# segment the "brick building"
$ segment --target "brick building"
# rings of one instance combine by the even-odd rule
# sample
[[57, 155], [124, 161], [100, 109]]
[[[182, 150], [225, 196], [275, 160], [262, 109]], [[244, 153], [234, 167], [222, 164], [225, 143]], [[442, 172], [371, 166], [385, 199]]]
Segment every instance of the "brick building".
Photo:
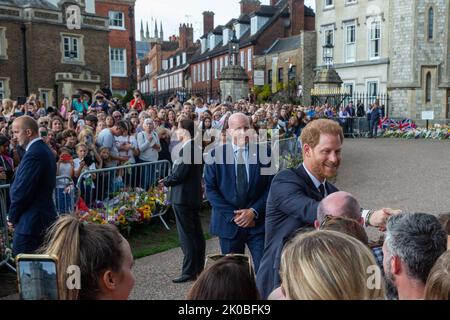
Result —
[[109, 21], [109, 46], [110, 74], [111, 78], [109, 82], [113, 93], [124, 96], [128, 90], [136, 86], [136, 54], [135, 31], [135, 25], [134, 10], [135, 0], [95, 0], [95, 10], [97, 15], [108, 17]]
[[[0, 98], [9, 97], [15, 99], [19, 96], [27, 96], [32, 93], [37, 93], [47, 106], [59, 104], [63, 96], [71, 96], [76, 89], [82, 89], [90, 93], [100, 88], [103, 83], [109, 79], [109, 63], [107, 59], [109, 47], [108, 38], [108, 18], [86, 13], [85, 6], [73, 1], [62, 1], [56, 6], [44, 0], [31, 0], [26, 2], [18, 0], [0, 0]], [[80, 22], [80, 29], [69, 29], [66, 10], [70, 6], [74, 6], [71, 11], [79, 11], [80, 15], [75, 14], [69, 17], [69, 22]]]
[[179, 37], [177, 38], [179, 45], [178, 49], [171, 55], [162, 61], [162, 69], [156, 78], [157, 82], [157, 90], [160, 101], [162, 104], [174, 91], [178, 91], [178, 94], [182, 101], [184, 100], [184, 89], [191, 89], [191, 80], [189, 70], [189, 62], [195, 53], [196, 53], [197, 47], [194, 43], [194, 31], [192, 25], [186, 24], [181, 24], [179, 28]]
[[272, 46], [277, 39], [299, 35], [303, 30], [312, 32], [315, 28], [315, 15], [312, 9], [304, 5], [304, 0], [271, 0], [270, 5], [261, 5], [258, 0], [240, 0], [241, 7], [240, 16], [235, 19], [231, 19], [226, 25], [214, 27], [214, 13], [208, 11], [203, 13], [204, 19], [204, 34], [201, 38], [201, 47], [190, 62], [190, 69], [192, 81], [192, 89], [208, 92], [206, 99], [220, 99], [219, 81], [222, 68], [228, 64], [228, 44], [232, 37], [234, 31], [239, 42], [240, 49], [239, 62], [246, 71], [249, 77], [249, 85], [254, 86], [254, 57], [264, 55], [266, 49]]

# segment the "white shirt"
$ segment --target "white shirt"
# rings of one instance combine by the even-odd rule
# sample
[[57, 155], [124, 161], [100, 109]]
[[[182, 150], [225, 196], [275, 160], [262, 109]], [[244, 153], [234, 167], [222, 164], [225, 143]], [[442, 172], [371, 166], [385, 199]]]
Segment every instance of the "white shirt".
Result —
[[42, 139], [39, 137], [34, 139], [30, 142], [29, 142], [25, 150], [28, 151], [32, 144]]
[[325, 186], [326, 181], [325, 179], [323, 183], [318, 180], [307, 168], [304, 164], [302, 164], [305, 170], [313, 182], [316, 188], [316, 189], [320, 191], [320, 189], [319, 188], [322, 183], [324, 185], [325, 193], [325, 198], [328, 194], [327, 190]]

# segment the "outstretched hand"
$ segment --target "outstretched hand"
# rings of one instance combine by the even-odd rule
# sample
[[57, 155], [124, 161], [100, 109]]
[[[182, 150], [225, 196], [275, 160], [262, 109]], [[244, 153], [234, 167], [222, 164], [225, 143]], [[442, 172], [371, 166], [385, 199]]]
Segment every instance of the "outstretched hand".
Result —
[[385, 231], [386, 229], [386, 223], [389, 217], [393, 215], [397, 215], [403, 212], [401, 211], [403, 210], [396, 210], [389, 208], [384, 208], [374, 212], [370, 217], [369, 222], [368, 220], [369, 225], [373, 226], [377, 228], [381, 231]]

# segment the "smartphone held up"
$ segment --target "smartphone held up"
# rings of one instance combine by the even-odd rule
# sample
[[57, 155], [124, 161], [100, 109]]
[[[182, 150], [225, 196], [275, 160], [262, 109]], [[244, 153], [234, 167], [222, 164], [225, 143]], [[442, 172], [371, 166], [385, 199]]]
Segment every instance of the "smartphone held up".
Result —
[[17, 274], [20, 297], [23, 300], [58, 300], [58, 282], [57, 259], [55, 256], [49, 255], [37, 255], [21, 254], [16, 257]]

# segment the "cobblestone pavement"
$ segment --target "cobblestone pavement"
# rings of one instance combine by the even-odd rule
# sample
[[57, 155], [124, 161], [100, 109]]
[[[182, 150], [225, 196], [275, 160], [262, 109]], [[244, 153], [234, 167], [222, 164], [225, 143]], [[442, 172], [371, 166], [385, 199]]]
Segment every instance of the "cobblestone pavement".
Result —
[[[447, 162], [450, 158], [450, 143], [437, 141], [380, 139], [371, 140], [367, 139], [347, 139], [344, 144], [343, 159], [336, 184], [340, 190], [351, 192], [360, 202], [361, 206], [368, 208], [390, 207], [405, 210], [435, 213], [450, 211], [450, 198], [448, 194], [450, 175]], [[192, 284], [172, 284], [171, 279], [178, 276], [182, 261], [182, 251], [178, 248], [163, 253], [137, 260], [134, 271], [136, 276], [136, 284], [131, 296], [132, 299], [183, 299]], [[212, 239], [207, 242], [207, 252], [219, 252], [217, 239]]]

